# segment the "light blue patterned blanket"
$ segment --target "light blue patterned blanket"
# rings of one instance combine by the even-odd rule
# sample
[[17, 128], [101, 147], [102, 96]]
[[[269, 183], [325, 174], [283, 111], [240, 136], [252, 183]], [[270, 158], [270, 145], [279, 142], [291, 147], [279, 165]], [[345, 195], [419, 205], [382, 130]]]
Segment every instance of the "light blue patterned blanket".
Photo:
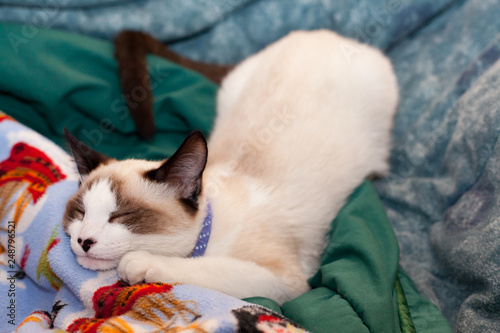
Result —
[[400, 243], [402, 265], [416, 283], [420, 291], [438, 305], [457, 332], [500, 332], [500, 148], [497, 144], [500, 127], [500, 0], [422, 0], [418, 1], [400, 0], [341, 1], [327, 0], [169, 0], [129, 1], [125, 4], [114, 1], [65, 0], [44, 2], [54, 4], [51, 11], [37, 6], [35, 0], [15, 1], [1, 0], [0, 20], [25, 23], [29, 34], [33, 24], [73, 31], [108, 39], [124, 28], [143, 30], [172, 45], [175, 50], [194, 59], [224, 63], [234, 63], [253, 53], [294, 29], [328, 28], [384, 49], [393, 61], [400, 85], [401, 103], [394, 130], [394, 147], [391, 159], [391, 173], [387, 179], [378, 180], [375, 185], [384, 203]]
[[0, 112], [0, 174], [1, 178], [0, 225], [8, 231], [0, 233], [0, 258], [0, 285], [2, 312], [0, 332], [34, 333], [61, 332], [226, 332], [254, 331], [290, 333], [307, 333], [293, 322], [261, 306], [255, 305], [221, 293], [195, 286], [176, 283], [147, 283], [131, 286], [119, 279], [115, 270], [103, 271], [90, 271], [80, 266], [71, 250], [69, 237], [63, 231], [61, 223], [66, 201], [77, 191], [80, 178], [73, 161], [67, 153], [51, 141]]

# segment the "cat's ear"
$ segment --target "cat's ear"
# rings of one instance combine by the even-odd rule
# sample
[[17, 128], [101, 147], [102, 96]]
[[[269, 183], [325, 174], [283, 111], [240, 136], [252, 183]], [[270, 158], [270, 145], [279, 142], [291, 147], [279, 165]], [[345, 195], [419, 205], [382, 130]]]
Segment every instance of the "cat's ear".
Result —
[[79, 172], [82, 177], [87, 176], [90, 172], [96, 168], [101, 164], [106, 164], [113, 159], [92, 149], [80, 141], [70, 133], [68, 129], [65, 126], [64, 130], [65, 136], [72, 154], [77, 166]]
[[145, 173], [145, 177], [152, 181], [165, 183], [175, 188], [181, 200], [190, 207], [194, 209], [198, 209], [198, 197], [201, 191], [202, 185], [202, 174], [206, 165], [208, 152], [207, 143], [201, 131], [195, 131], [188, 136], [173, 156], [172, 156], [157, 169], [151, 170]]

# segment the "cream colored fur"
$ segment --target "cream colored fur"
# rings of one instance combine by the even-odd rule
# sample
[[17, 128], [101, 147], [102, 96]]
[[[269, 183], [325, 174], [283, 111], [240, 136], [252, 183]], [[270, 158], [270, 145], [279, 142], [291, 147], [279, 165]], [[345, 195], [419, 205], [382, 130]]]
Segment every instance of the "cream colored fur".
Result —
[[[382, 174], [387, 171], [392, 121], [398, 101], [397, 84], [390, 62], [378, 51], [327, 31], [295, 32], [241, 63], [224, 81], [218, 96], [218, 115], [213, 133], [209, 141], [209, 156], [203, 183], [203, 202], [210, 197], [214, 213], [213, 231], [205, 257], [193, 259], [153, 257], [140, 253], [130, 253], [123, 258], [119, 270], [120, 275], [126, 278], [138, 271], [137, 266], [146, 259], [145, 280], [178, 280], [219, 290], [238, 297], [265, 296], [283, 302], [308, 290], [307, 280], [317, 269], [330, 223], [355, 187], [367, 176], [373, 173]], [[351, 59], [343, 48], [356, 48]]]
[[[398, 100], [397, 83], [389, 60], [379, 51], [328, 31], [294, 32], [241, 63], [224, 81], [218, 95], [218, 114], [213, 132], [208, 143], [208, 161], [203, 176], [203, 189], [199, 198], [200, 208], [192, 224], [179, 231], [187, 236], [185, 242], [173, 237], [183, 250], [178, 252], [161, 245], [160, 236], [154, 248], [138, 244], [129, 247], [118, 267], [118, 275], [131, 283], [161, 281], [174, 281], [199, 285], [238, 297], [265, 296], [282, 303], [310, 289], [306, 281], [318, 268], [329, 225], [354, 189], [370, 174], [387, 172], [390, 147], [390, 132]], [[196, 258], [185, 258], [194, 244], [205, 215], [207, 200], [211, 202], [213, 213], [213, 227], [205, 256]], [[99, 167], [95, 172], [119, 176], [118, 168], [130, 170], [141, 169], [141, 161], [130, 160], [127, 167], [119, 167], [120, 162]], [[143, 191], [143, 197], [149, 195], [138, 176], [130, 176], [131, 191]], [[160, 190], [156, 189], [153, 196], [161, 200]], [[141, 235], [142, 243], [147, 235]]]

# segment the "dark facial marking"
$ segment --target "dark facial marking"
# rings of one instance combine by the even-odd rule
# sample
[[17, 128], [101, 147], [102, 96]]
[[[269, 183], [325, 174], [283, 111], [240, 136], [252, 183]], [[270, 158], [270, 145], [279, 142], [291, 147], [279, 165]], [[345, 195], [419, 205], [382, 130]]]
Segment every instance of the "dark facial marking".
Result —
[[150, 181], [167, 184], [169, 186], [176, 189], [180, 202], [185, 206], [187, 211], [191, 214], [195, 213], [198, 209], [198, 198], [202, 189], [202, 175], [206, 165], [208, 152], [206, 140], [200, 131], [195, 131], [188, 136], [173, 156], [163, 163], [159, 168], [147, 171], [143, 176]]
[[119, 223], [127, 227], [131, 232], [139, 234], [148, 234], [161, 232], [165, 227], [168, 222], [165, 213], [158, 211], [144, 202], [128, 199], [122, 196], [118, 195], [117, 196], [118, 209], [111, 214], [109, 222], [112, 223]]
[[112, 213], [111, 214], [108, 220], [109, 223], [112, 223], [128, 215], [133, 214], [133, 212], [125, 211], [116, 211]]
[[69, 226], [74, 219], [83, 219], [84, 211], [82, 201], [81, 193], [79, 190], [67, 203], [65, 212], [63, 218], [63, 227], [66, 232]]
[[113, 160], [107, 156], [92, 149], [84, 144], [71, 134], [66, 127], [64, 130], [67, 142], [78, 169], [79, 173], [83, 176], [87, 175], [101, 164], [106, 164]]
[[117, 210], [112, 213], [109, 218], [109, 223], [119, 223], [127, 227], [132, 232], [138, 234], [145, 234], [158, 233], [165, 230], [169, 219], [164, 212], [158, 210], [146, 202], [136, 198], [130, 198], [123, 189], [123, 180], [114, 178], [110, 180], [111, 182], [111, 190], [115, 195], [117, 202]]

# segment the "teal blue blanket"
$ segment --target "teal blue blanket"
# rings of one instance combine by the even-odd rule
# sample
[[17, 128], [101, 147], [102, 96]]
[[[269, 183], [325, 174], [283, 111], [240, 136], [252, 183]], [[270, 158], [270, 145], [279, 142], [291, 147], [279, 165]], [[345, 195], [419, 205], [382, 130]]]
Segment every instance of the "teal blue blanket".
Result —
[[[412, 278], [420, 291], [440, 308], [449, 322], [458, 332], [500, 331], [500, 277], [497, 258], [500, 254], [500, 239], [496, 218], [499, 214], [499, 154], [497, 144], [499, 131], [498, 70], [500, 27], [500, 2], [477, 0], [385, 0], [345, 1], [323, 0], [212, 0], [133, 0], [123, 3], [113, 0], [67, 0], [44, 8], [38, 0], [0, 1], [0, 21], [17, 22], [25, 25], [25, 31], [15, 43], [26, 45], [38, 35], [34, 26], [50, 27], [72, 31], [109, 40], [124, 27], [146, 31], [171, 44], [175, 50], [194, 59], [224, 63], [236, 62], [253, 53], [294, 29], [328, 28], [379, 47], [387, 52], [393, 61], [400, 85], [401, 103], [396, 120], [390, 178], [373, 183], [388, 213], [401, 247], [401, 264]], [[9, 68], [12, 59], [0, 58], [3, 68]], [[183, 125], [181, 118], [176, 117], [177, 125]], [[164, 96], [157, 96], [161, 103], [165, 103]], [[126, 138], [128, 144], [133, 144], [133, 138]], [[40, 120], [36, 126], [45, 126]], [[49, 128], [51, 134], [57, 128]]]
[[[156, 97], [154, 109], [158, 132], [153, 141], [139, 141], [121, 95], [110, 43], [53, 30], [40, 30], [37, 36], [18, 48], [0, 48], [0, 59], [10, 59], [10, 66], [0, 66], [0, 109], [64, 147], [62, 135], [64, 125], [95, 149], [117, 158], [136, 157], [159, 159], [171, 155], [185, 135], [197, 127], [209, 134], [214, 115], [215, 86], [200, 76], [161, 59], [150, 57], [148, 62], [155, 81], [153, 92]], [[12, 220], [17, 226], [14, 268], [0, 266], [2, 277], [21, 270], [19, 279], [15, 280], [16, 297], [0, 297], [0, 306], [5, 309], [12, 298], [16, 304], [16, 325], [24, 321], [22, 330], [29, 332], [42, 327], [91, 332], [94, 325], [126, 327], [144, 309], [143, 302], [153, 302], [158, 296], [156, 291], [147, 297], [141, 291], [117, 284], [115, 271], [98, 273], [85, 270], [77, 264], [69, 246], [69, 239], [61, 229], [61, 219], [67, 199], [78, 187], [78, 179], [68, 170], [67, 160], [56, 146], [49, 144], [26, 129], [13, 133], [12, 121], [0, 116], [0, 204], [0, 225], [6, 229]], [[402, 332], [443, 333], [451, 331], [445, 319], [435, 306], [419, 294], [411, 281], [399, 267], [399, 245], [372, 184], [366, 181], [353, 194], [332, 225], [331, 240], [323, 257], [321, 268], [309, 281], [313, 290], [280, 306], [271, 300], [256, 297], [246, 301], [264, 305], [277, 313], [251, 312], [250, 317], [269, 333], [277, 322], [283, 333], [299, 331], [293, 326], [275, 316], [280, 312], [314, 333], [347, 332]], [[239, 331], [232, 317], [235, 312], [241, 323], [249, 321], [249, 315], [238, 310], [246, 303], [208, 291], [201, 291], [193, 286], [162, 286], [144, 286], [145, 291], [161, 289], [160, 318], [150, 315], [141, 318], [141, 325], [169, 325], [174, 328], [191, 323], [205, 332], [226, 332]], [[9, 36], [23, 36], [23, 26], [0, 24], [0, 44], [8, 43]], [[182, 311], [170, 320], [164, 302], [177, 304]], [[8, 295], [9, 282], [5, 278], [0, 284], [0, 294]], [[0, 243], [8, 250], [6, 234], [1, 233]], [[8, 321], [0, 321], [0, 332], [10, 327]], [[146, 298], [137, 300], [135, 293]]]

